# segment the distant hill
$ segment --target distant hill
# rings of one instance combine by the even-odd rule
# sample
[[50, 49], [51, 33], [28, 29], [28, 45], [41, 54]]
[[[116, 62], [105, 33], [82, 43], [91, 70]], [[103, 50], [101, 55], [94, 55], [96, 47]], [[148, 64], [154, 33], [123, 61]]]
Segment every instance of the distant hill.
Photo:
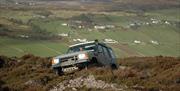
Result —
[[61, 2], [61, 1], [66, 2], [81, 2], [85, 3], [98, 2], [114, 3], [118, 3], [129, 4], [127, 3], [132, 4], [180, 4], [180, 0], [0, 0], [1, 4], [3, 2], [7, 2], [5, 3], [10, 2], [34, 2], [39, 1], [37, 2], [42, 1], [50, 2], [54, 1]]
[[42, 6], [43, 4], [45, 7], [50, 6], [61, 8], [69, 9], [82, 9], [82, 6], [84, 10], [88, 10], [94, 8], [96, 10], [105, 10], [109, 11], [126, 10], [144, 10], [159, 9], [173, 7], [179, 7], [180, 5], [180, 0], [0, 0], [0, 4], [10, 5], [8, 4], [20, 5], [17, 3], [21, 3], [21, 5], [26, 4], [25, 7], [29, 7], [27, 5], [27, 3], [33, 2], [34, 3], [39, 3], [35, 5], [37, 6], [40, 5]]

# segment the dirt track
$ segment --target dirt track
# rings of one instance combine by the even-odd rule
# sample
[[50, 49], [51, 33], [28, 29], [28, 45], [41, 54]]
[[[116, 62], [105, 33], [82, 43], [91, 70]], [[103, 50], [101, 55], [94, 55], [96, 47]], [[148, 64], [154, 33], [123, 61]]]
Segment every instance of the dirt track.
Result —
[[[25, 55], [24, 57], [18, 58], [12, 57], [14, 58], [9, 58], [5, 56], [0, 56], [0, 91], [2, 90], [29, 91], [44, 91], [51, 90], [55, 87], [64, 82], [69, 82], [73, 82], [82, 77], [83, 81], [81, 84], [83, 84], [88, 81], [89, 78], [93, 78], [92, 82], [99, 84], [99, 82], [104, 84], [108, 84], [106, 89], [102, 88], [97, 88], [99, 87], [103, 87], [100, 83], [96, 89], [96, 86], [89, 87], [86, 85], [81, 86], [77, 87], [76, 86], [72, 88], [70, 87], [65, 88], [65, 90], [96, 91], [102, 90], [103, 91], [108, 89], [113, 90], [118, 90], [116, 89], [132, 91], [136, 90], [145, 91], [161, 91], [159, 90], [166, 91], [178, 91], [180, 88], [180, 58], [168, 57], [159, 56], [155, 57], [135, 57], [120, 59], [118, 61], [120, 65], [119, 69], [112, 72], [110, 69], [106, 68], [101, 68], [94, 67], [87, 70], [75, 71], [77, 72], [66, 74], [63, 76], [58, 76], [54, 74], [50, 67], [50, 59], [48, 58], [44, 58], [38, 57], [31, 55]], [[116, 88], [114, 88], [110, 89], [112, 84], [116, 84]], [[69, 85], [75, 86], [71, 84]]]

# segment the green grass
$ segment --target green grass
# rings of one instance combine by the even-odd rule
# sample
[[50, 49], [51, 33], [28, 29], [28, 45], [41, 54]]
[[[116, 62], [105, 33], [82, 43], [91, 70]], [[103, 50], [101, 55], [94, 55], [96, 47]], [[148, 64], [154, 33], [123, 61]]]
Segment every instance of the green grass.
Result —
[[178, 8], [169, 8], [171, 9], [166, 9], [160, 10], [150, 11], [144, 14], [150, 17], [158, 18], [159, 19], [163, 19], [171, 21], [179, 21], [180, 17], [180, 10], [179, 12], [180, 9]]
[[15, 19], [20, 20], [24, 23], [25, 23], [29, 22], [27, 21], [33, 18], [33, 11], [27, 11], [13, 10], [4, 10], [0, 9], [0, 13], [1, 11], [0, 16], [0, 17], [9, 18], [10, 19], [11, 18]]
[[40, 19], [42, 20], [37, 20], [32, 23], [38, 26], [40, 26], [41, 29], [44, 29], [48, 31], [48, 32], [59, 33], [68, 33], [70, 30], [70, 28], [66, 26], [63, 26], [60, 24], [67, 23], [67, 21], [61, 20], [48, 20], [48, 22], [44, 22], [44, 20]]
[[40, 56], [53, 56], [65, 53], [68, 46], [65, 43], [59, 42], [42, 41], [28, 40], [20, 40], [3, 37], [0, 37], [1, 38], [0, 41], [1, 49], [0, 47], [1, 51], [0, 49], [0, 55], [17, 56], [21, 56], [25, 54], [29, 54], [28, 53]]
[[[124, 57], [131, 56], [132, 52], [141, 56], [154, 56], [158, 55], [173, 56], [180, 56], [180, 34], [179, 27], [172, 25], [159, 24], [155, 25], [147, 26], [149, 25], [143, 25], [135, 30], [130, 28], [126, 28], [129, 24], [137, 21], [146, 22], [150, 21], [150, 18], [156, 18], [162, 20], [167, 20], [173, 22], [180, 22], [179, 12], [176, 11], [179, 9], [166, 9], [162, 10], [151, 11], [145, 12], [145, 16], [138, 16], [135, 14], [130, 13], [130, 15], [119, 12], [114, 12], [106, 14], [102, 14], [94, 13], [91, 19], [93, 22], [101, 24], [113, 24], [117, 26], [121, 26], [122, 28], [118, 27], [112, 30], [115, 31], [106, 31], [108, 32], [98, 31], [94, 30], [90, 32], [85, 29], [74, 30], [66, 26], [60, 25], [63, 23], [68, 23], [67, 19], [75, 16], [77, 17], [84, 12], [76, 11], [72, 11], [72, 15], [70, 11], [51, 10], [51, 12], [57, 16], [62, 18], [49, 17], [45, 19], [37, 18], [33, 18], [33, 11], [9, 11], [1, 10], [0, 17], [7, 17], [5, 18], [11, 17], [22, 20], [26, 23], [29, 19], [33, 19], [32, 23], [47, 31], [55, 34], [64, 33], [70, 33], [71, 38], [66, 38], [71, 40], [74, 38], [87, 38], [88, 40], [92, 40], [97, 39], [102, 40], [106, 38], [111, 38], [116, 40], [120, 42], [120, 45], [125, 44], [125, 49], [111, 45], [115, 51], [118, 57]], [[65, 53], [67, 51], [68, 47], [67, 43], [63, 41], [56, 42], [54, 41], [47, 41], [27, 40], [13, 39], [5, 37], [0, 37], [0, 55], [16, 56], [20, 56], [27, 53], [31, 53], [40, 56], [54, 56]], [[145, 43], [145, 45], [132, 44], [134, 40], [139, 40]], [[152, 40], [158, 41], [161, 45], [154, 45], [149, 42]], [[70, 14], [66, 16], [65, 14]]]

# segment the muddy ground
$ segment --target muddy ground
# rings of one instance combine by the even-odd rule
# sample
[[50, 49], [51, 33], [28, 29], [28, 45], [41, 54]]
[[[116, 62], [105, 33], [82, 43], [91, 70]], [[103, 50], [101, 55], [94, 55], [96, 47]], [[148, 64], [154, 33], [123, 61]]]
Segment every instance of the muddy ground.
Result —
[[133, 57], [121, 59], [118, 59], [119, 65], [120, 65], [118, 69], [113, 71], [108, 68], [104, 67], [93, 67], [72, 73], [68, 73], [62, 76], [58, 76], [53, 73], [50, 62], [50, 58], [43, 58], [28, 54], [23, 56], [19, 58], [13, 57], [10, 58], [5, 56], [0, 56], [0, 91], [60, 91], [64, 90], [69, 91], [112, 91], [132, 91], [136, 90], [143, 91], [178, 91], [180, 88], [180, 58], [159, 56], [153, 57]]

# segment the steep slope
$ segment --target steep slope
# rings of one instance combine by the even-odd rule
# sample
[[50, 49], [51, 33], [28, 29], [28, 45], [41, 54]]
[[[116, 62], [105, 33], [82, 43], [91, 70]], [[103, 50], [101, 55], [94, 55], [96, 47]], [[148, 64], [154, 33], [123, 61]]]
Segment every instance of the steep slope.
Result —
[[[159, 91], [161, 90], [166, 91], [172, 90], [177, 91], [179, 90], [180, 76], [180, 58], [158, 56], [156, 57], [133, 57], [121, 59], [118, 59], [119, 65], [120, 65], [118, 70], [111, 71], [109, 68], [99, 67], [94, 67], [71, 73], [68, 73], [62, 76], [55, 75], [50, 67], [50, 58], [44, 58], [31, 55], [25, 55], [17, 59], [16, 57], [9, 58], [5, 56], [0, 56], [0, 90], [12, 91], [10, 90], [19, 91], [45, 91], [49, 90], [53, 91], [57, 89], [62, 90], [62, 89], [67, 90], [74, 90], [87, 91], [92, 90], [99, 91], [109, 90], [113, 91], [118, 89], [121, 90], [125, 90], [132, 91], [137, 90], [150, 91], [154, 90]], [[95, 84], [89, 84], [93, 82]]]

